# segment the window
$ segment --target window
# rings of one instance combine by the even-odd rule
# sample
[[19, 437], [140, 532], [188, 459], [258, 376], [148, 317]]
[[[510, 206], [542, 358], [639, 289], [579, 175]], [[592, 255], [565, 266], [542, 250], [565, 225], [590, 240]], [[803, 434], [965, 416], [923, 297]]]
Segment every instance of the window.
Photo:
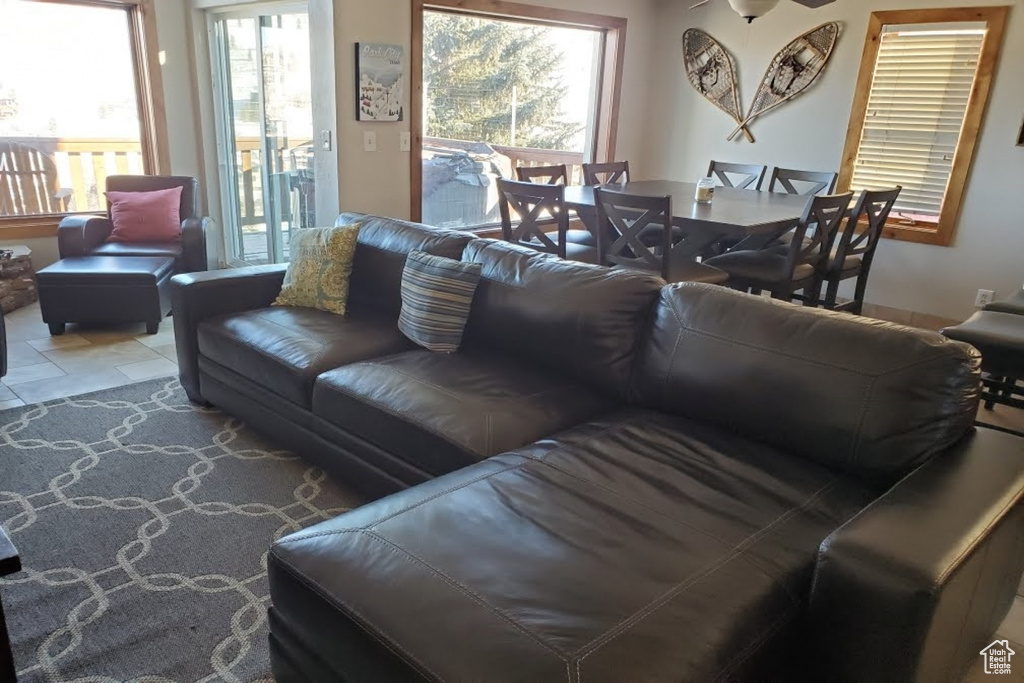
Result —
[[583, 162], [612, 160], [617, 97], [626, 20], [488, 0], [433, 0], [415, 8], [413, 80], [423, 85], [413, 89], [412, 124], [419, 147], [413, 161], [414, 215], [427, 224], [462, 229], [488, 229], [500, 222], [496, 179], [513, 177], [518, 166], [567, 165], [572, 180], [580, 181]]
[[42, 226], [44, 233], [24, 232], [16, 236], [39, 236], [53, 233], [59, 214], [104, 210], [103, 194], [106, 176], [114, 174], [137, 174], [157, 172], [159, 160], [153, 141], [156, 115], [151, 106], [149, 73], [143, 47], [144, 19], [150, 0], [47, 2], [24, 0], [0, 0], [0, 230], [19, 228]]
[[878, 12], [872, 15], [845, 152], [840, 186], [856, 191], [901, 185], [904, 189], [885, 230], [886, 237], [943, 245], [951, 243], [1001, 41], [1006, 13], [1006, 7]]

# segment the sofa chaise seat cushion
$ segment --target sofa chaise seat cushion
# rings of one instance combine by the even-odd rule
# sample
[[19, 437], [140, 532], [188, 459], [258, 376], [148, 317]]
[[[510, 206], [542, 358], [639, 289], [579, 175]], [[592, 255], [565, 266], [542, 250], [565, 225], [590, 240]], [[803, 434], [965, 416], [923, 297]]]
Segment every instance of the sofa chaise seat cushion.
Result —
[[342, 680], [376, 680], [368, 671], [409, 680], [574, 680], [596, 681], [651, 680], [725, 680], [766, 673], [765, 662], [781, 653], [779, 643], [798, 636], [820, 543], [874, 497], [851, 477], [707, 425], [654, 412], [622, 411], [381, 500], [277, 542], [270, 555], [274, 638], [299, 643]]
[[351, 365], [325, 373], [316, 382], [313, 399], [313, 414], [434, 475], [441, 475], [538, 440], [605, 413], [613, 408], [614, 400], [596, 390], [500, 354], [465, 352], [445, 354], [420, 350]]
[[415, 347], [398, 329], [394, 319], [362, 315], [342, 316], [314, 309], [293, 307], [271, 307], [213, 318], [201, 324], [198, 331], [198, 342], [202, 362], [213, 362], [306, 409], [310, 408], [314, 382], [321, 373], [348, 364], [408, 350]]

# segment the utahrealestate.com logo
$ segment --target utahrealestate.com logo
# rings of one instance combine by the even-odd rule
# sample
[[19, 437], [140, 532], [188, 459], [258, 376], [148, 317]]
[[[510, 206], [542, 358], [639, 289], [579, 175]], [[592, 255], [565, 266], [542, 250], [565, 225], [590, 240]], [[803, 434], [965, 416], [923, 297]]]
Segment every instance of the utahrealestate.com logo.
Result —
[[1010, 649], [1008, 640], [996, 640], [980, 652], [985, 661], [984, 670], [984, 674], [1003, 675], [1011, 674], [1011, 657], [1017, 653]]

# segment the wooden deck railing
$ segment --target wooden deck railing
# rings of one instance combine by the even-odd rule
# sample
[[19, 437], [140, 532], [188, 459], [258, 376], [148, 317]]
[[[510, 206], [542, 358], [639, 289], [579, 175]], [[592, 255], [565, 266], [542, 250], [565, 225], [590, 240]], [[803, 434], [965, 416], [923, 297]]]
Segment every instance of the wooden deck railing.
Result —
[[[74, 139], [51, 137], [0, 137], [0, 147], [8, 143], [18, 143], [35, 149], [52, 160], [58, 176], [56, 182], [47, 184], [58, 188], [61, 199], [68, 212], [95, 212], [105, 210], [106, 203], [103, 197], [107, 176], [118, 174], [143, 174], [145, 169], [140, 141], [128, 138], [104, 138]], [[241, 137], [236, 140], [239, 174], [239, 194], [243, 226], [259, 226], [267, 223], [262, 199], [261, 150], [261, 137]], [[277, 151], [276, 168], [285, 168], [284, 157], [289, 154], [291, 145], [283, 144]], [[24, 202], [14, 202], [15, 206], [23, 206]]]
[[34, 148], [52, 159], [58, 175], [58, 185], [68, 198], [67, 204], [69, 212], [98, 211], [105, 205], [101, 198], [107, 175], [119, 174], [140, 174], [144, 172], [141, 148], [139, 140], [111, 138], [92, 139], [32, 138], [0, 138], [0, 145], [7, 143], [19, 143]]
[[[564, 164], [568, 167], [570, 183], [577, 184], [582, 183], [582, 165], [585, 160], [585, 155], [581, 153], [559, 150], [552, 150], [491, 144], [488, 146], [497, 153], [510, 159], [512, 169], [520, 167], [532, 167]], [[481, 143], [460, 140], [425, 137], [423, 141], [424, 148], [432, 148], [461, 150], [468, 151], [474, 148], [481, 148]]]

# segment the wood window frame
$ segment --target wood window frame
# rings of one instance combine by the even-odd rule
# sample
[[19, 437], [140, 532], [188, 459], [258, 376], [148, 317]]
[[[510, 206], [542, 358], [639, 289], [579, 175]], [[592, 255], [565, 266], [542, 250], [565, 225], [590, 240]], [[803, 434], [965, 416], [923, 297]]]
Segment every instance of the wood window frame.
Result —
[[[33, 0], [42, 3], [100, 7], [124, 10], [127, 16], [140, 128], [140, 141], [145, 174], [169, 175], [171, 171], [166, 115], [158, 46], [154, 0]], [[68, 214], [39, 214], [41, 215], [0, 217], [0, 240], [8, 240], [56, 237], [59, 221]], [[95, 211], [75, 212], [90, 215]]]
[[410, 166], [411, 178], [411, 201], [410, 214], [413, 221], [420, 221], [422, 217], [422, 181], [423, 113], [423, 43], [424, 11], [432, 10], [489, 17], [546, 26], [599, 30], [604, 33], [604, 49], [598, 67], [599, 88], [592, 144], [595, 162], [613, 161], [615, 154], [628, 22], [626, 18], [551, 8], [497, 0], [411, 0], [412, 8], [410, 128], [412, 141]]
[[849, 190], [855, 168], [882, 36], [885, 27], [893, 25], [986, 22], [987, 29], [947, 188], [940, 217], [935, 227], [924, 227], [891, 217], [883, 231], [883, 237], [906, 241], [950, 247], [953, 241], [965, 191], [1001, 50], [1009, 6], [902, 10], [872, 12], [870, 18], [842, 161], [838, 186], [840, 192]]

